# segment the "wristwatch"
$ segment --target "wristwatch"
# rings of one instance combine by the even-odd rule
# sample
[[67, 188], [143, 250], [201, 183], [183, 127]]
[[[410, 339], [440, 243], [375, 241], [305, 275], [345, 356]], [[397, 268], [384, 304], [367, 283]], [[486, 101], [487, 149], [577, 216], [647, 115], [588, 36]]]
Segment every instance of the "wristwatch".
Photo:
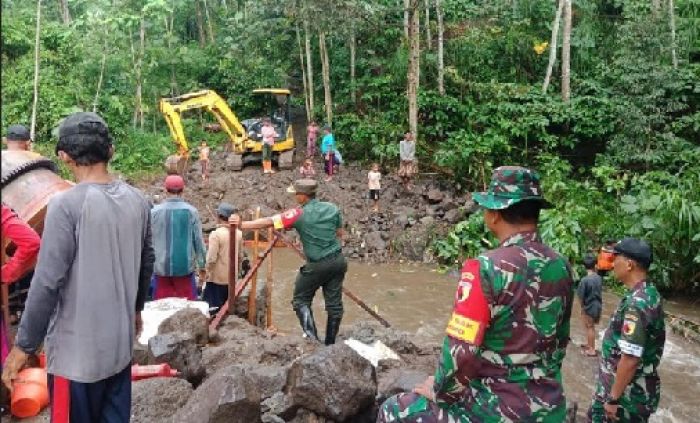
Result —
[[610, 405], [619, 405], [619, 398], [615, 399], [611, 397], [613, 396], [608, 396], [606, 400], [606, 403]]

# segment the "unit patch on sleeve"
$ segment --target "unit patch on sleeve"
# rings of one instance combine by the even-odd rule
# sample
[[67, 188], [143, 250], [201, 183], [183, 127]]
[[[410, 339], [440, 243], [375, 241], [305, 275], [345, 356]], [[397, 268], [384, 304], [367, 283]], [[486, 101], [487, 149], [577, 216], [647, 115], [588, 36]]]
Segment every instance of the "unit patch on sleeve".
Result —
[[456, 291], [454, 309], [446, 330], [447, 336], [475, 345], [480, 345], [483, 340], [483, 336], [490, 320], [489, 306], [482, 289], [480, 274], [480, 264], [478, 260], [472, 259], [466, 261], [463, 267], [460, 280]]
[[272, 216], [272, 218], [275, 229], [288, 229], [292, 227], [296, 221], [300, 218], [303, 213], [303, 209], [299, 208], [292, 208], [294, 209], [289, 209], [282, 213]]

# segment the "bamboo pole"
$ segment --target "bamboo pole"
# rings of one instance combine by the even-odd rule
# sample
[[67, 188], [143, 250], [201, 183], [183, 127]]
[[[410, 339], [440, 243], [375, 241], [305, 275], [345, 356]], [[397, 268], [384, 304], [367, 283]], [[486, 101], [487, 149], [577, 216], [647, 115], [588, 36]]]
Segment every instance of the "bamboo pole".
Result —
[[228, 314], [234, 314], [237, 294], [236, 291], [236, 284], [238, 273], [238, 266], [239, 268], [236, 236], [239, 225], [229, 222], [229, 275], [229, 285], [228, 289], [229, 293], [227, 303], [234, 305], [228, 308]]
[[[266, 310], [266, 326], [268, 329], [272, 327], [272, 306], [273, 272], [273, 261], [274, 241], [270, 244], [273, 248], [269, 256], [268, 263], [267, 276], [265, 288]], [[268, 240], [273, 240], [273, 229], [268, 227], [268, 232], [267, 236]]]
[[[251, 325], [256, 325], [257, 309], [257, 271], [255, 271], [252, 276], [251, 287], [248, 299], [248, 320]], [[259, 257], [258, 256], [259, 229], [254, 229], [254, 236], [253, 253], [255, 257]], [[260, 207], [257, 207], [253, 217], [257, 220], [260, 216]]]

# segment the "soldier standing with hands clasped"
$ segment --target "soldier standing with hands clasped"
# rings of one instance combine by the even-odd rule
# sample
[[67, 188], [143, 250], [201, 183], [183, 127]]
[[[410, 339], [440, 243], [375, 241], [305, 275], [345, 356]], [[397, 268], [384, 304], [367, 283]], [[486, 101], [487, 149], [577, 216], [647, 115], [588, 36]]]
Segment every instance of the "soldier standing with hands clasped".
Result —
[[564, 257], [542, 243], [538, 233], [539, 210], [548, 206], [542, 195], [538, 174], [523, 167], [503, 166], [495, 170], [487, 192], [473, 194], [473, 200], [484, 208], [484, 223], [500, 242], [498, 247], [464, 263], [435, 376], [429, 378], [411, 392], [391, 397], [381, 406], [377, 422], [416, 422], [426, 423], [531, 421], [546, 422], [563, 422], [566, 414], [566, 403], [561, 382], [561, 367], [569, 339], [570, 319], [573, 296], [573, 282], [570, 267]]

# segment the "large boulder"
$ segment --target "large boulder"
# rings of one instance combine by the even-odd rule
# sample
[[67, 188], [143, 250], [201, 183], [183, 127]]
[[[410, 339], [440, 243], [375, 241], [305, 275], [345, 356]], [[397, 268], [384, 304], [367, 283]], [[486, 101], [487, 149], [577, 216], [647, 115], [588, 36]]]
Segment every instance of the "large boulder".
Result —
[[432, 204], [436, 204], [442, 202], [444, 197], [444, 193], [438, 189], [434, 188], [428, 191], [426, 195], [428, 202]]
[[377, 252], [386, 250], [386, 246], [387, 246], [386, 242], [383, 238], [381, 232], [377, 231], [373, 232], [369, 232], [365, 237], [365, 244], [368, 251], [372, 252], [376, 251]]
[[173, 368], [178, 370], [186, 380], [196, 386], [202, 381], [206, 374], [206, 370], [202, 363], [202, 353], [201, 348], [190, 334], [176, 333], [166, 333], [168, 334], [157, 335], [149, 339], [148, 347], [149, 349], [149, 363], [154, 364], [167, 363]]
[[245, 369], [239, 366], [232, 366], [218, 372], [210, 377], [196, 390], [189, 400], [179, 411], [174, 421], [185, 423], [195, 422], [200, 423], [253, 423], [261, 421], [260, 405], [261, 399], [260, 392], [253, 379], [245, 376]]
[[193, 391], [192, 387], [187, 381], [177, 378], [170, 378], [158, 377], [134, 382], [132, 386], [131, 422], [136, 423], [146, 423], [169, 422], [178, 410], [186, 403]]
[[[260, 277], [263, 272], [258, 272], [258, 280], [256, 284], [256, 326], [261, 327], [265, 327], [266, 309], [267, 311], [265, 300], [265, 280]], [[236, 299], [235, 306], [235, 315], [244, 319], [248, 319], [248, 303], [252, 286], [251, 281]], [[251, 257], [251, 265], [253, 265], [255, 259]]]
[[186, 308], [178, 311], [171, 316], [162, 321], [158, 328], [158, 334], [175, 333], [189, 334], [195, 341], [198, 345], [206, 345], [209, 340], [208, 318], [199, 310], [194, 308]]
[[297, 408], [301, 408], [340, 422], [358, 414], [374, 403], [377, 387], [375, 370], [369, 361], [363, 358], [348, 346], [344, 344], [335, 344], [329, 347], [320, 349], [308, 356], [304, 357], [292, 364], [289, 374], [285, 392], [290, 396], [292, 404]]
[[393, 368], [385, 372], [378, 374], [378, 393], [377, 397], [382, 401], [393, 395], [404, 392], [412, 392], [413, 388], [422, 383], [427, 379], [430, 373], [420, 370], [399, 368]]

